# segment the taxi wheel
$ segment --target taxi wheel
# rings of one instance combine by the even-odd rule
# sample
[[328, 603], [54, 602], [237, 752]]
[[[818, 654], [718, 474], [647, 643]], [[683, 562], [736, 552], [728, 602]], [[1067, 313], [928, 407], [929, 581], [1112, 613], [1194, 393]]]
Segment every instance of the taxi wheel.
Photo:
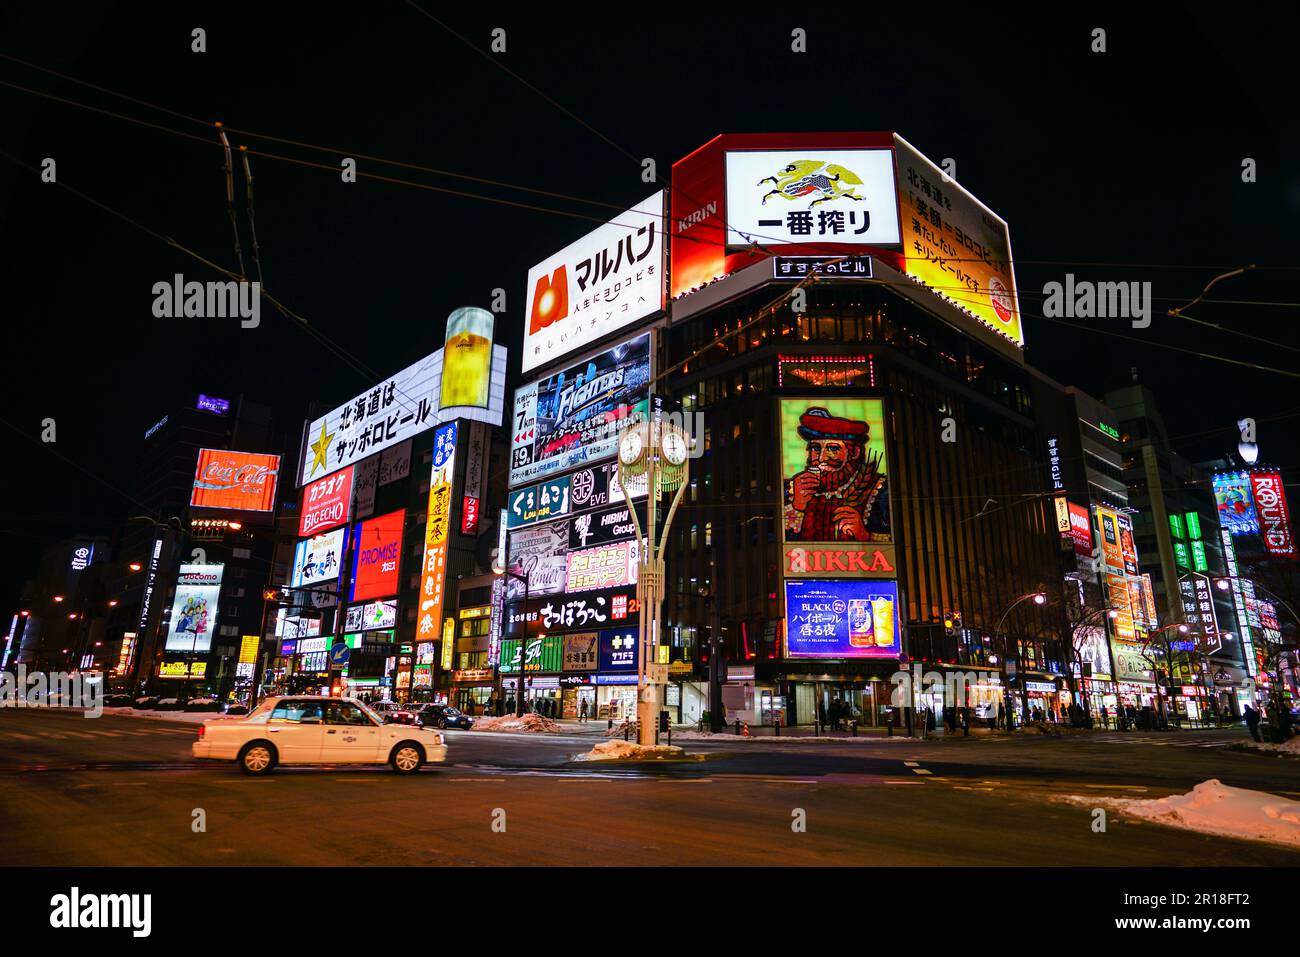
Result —
[[255, 775], [265, 774], [274, 768], [277, 762], [277, 757], [274, 746], [264, 741], [254, 741], [245, 746], [241, 751], [237, 760], [244, 773]]
[[390, 761], [393, 768], [398, 774], [410, 774], [418, 772], [424, 760], [424, 754], [422, 749], [416, 742], [406, 741], [398, 744], [393, 750]]

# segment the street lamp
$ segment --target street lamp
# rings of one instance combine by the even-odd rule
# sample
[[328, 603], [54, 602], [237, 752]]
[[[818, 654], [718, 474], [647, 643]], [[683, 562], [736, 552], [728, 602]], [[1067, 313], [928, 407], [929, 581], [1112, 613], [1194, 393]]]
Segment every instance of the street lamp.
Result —
[[[530, 573], [520, 565], [522, 573], [516, 573], [508, 567], [509, 533], [506, 514], [503, 510], [501, 518], [503, 530], [502, 542], [505, 549], [498, 549], [497, 560], [493, 567], [494, 573], [505, 576], [508, 580], [512, 578], [524, 583], [524, 599], [522, 621], [522, 632], [519, 641], [519, 669], [516, 676], [516, 716], [521, 718], [524, 713], [524, 674], [528, 636], [528, 608], [530, 596]], [[504, 616], [508, 621], [508, 610], [510, 602], [506, 600], [505, 605]], [[497, 711], [503, 710], [502, 700], [498, 698]], [[500, 674], [500, 663], [498, 659], [497, 669]]]
[[[1034, 604], [1041, 606], [1046, 603], [1047, 597], [1044, 592], [1036, 591], [1020, 596], [1011, 603], [1003, 613], [994, 631], [995, 643], [1001, 634], [1002, 640], [1002, 679], [1006, 709], [1007, 731], [1011, 730], [1014, 722], [1012, 715], [1010, 698], [1008, 697], [1009, 685], [1008, 661], [1009, 657], [1009, 635], [1002, 635], [1002, 626], [1013, 609], [1024, 602], [1032, 600]], [[1027, 691], [1025, 697], [1025, 705], [1027, 709]], [[1022, 690], [1024, 685], [1022, 677]]]

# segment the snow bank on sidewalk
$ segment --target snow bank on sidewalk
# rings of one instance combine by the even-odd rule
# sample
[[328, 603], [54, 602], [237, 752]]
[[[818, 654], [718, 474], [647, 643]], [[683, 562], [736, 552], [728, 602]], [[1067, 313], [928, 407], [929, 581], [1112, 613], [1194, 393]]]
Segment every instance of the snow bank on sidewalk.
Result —
[[920, 739], [898, 734], [892, 737], [876, 734], [853, 736], [793, 736], [757, 735], [746, 738], [731, 731], [716, 734], [694, 731], [673, 731], [673, 738], [690, 741], [702, 741], [775, 744], [830, 744], [904, 742], [917, 743]]
[[197, 724], [207, 720], [229, 718], [236, 719], [240, 716], [228, 716], [220, 712], [157, 711], [127, 707], [105, 708], [101, 712], [106, 716], [147, 718]]
[[683, 749], [675, 746], [659, 745], [645, 745], [619, 740], [613, 740], [598, 743], [588, 752], [573, 756], [572, 761], [585, 762], [611, 760], [661, 760], [667, 758], [684, 756]]
[[1300, 848], [1300, 803], [1263, 792], [1227, 786], [1215, 778], [1198, 784], [1190, 793], [1158, 799], [1101, 798], [1090, 796], [1072, 796], [1066, 799], [1072, 803], [1113, 808], [1129, 816], [1157, 823], [1225, 837], [1266, 841]]
[[555, 722], [540, 715], [530, 713], [519, 717], [512, 715], [497, 717], [485, 717], [475, 718], [472, 730], [479, 731], [509, 731], [533, 733], [563, 733], [565, 729]]
[[1281, 755], [1287, 755], [1300, 756], [1300, 734], [1282, 743], [1264, 743], [1251, 741], [1242, 743], [1244, 747], [1255, 750], [1275, 753]]

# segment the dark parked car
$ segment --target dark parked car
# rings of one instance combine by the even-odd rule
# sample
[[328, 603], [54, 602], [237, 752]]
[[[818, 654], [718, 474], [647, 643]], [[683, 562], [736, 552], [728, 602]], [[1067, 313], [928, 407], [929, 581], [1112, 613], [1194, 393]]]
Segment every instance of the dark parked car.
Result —
[[418, 715], [417, 722], [421, 727], [435, 727], [441, 729], [450, 728], [468, 730], [473, 726], [473, 719], [449, 705], [431, 704], [425, 706]]
[[103, 707], [132, 707], [134, 703], [133, 697], [129, 694], [115, 693], [104, 696]]
[[143, 696], [134, 699], [131, 706], [137, 709], [152, 709], [156, 706], [158, 699], [154, 696]]

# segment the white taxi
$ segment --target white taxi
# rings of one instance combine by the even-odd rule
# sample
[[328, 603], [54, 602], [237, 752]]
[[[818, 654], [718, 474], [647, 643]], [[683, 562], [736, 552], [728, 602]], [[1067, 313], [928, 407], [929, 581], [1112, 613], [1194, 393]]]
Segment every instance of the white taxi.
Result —
[[191, 747], [195, 759], [236, 761], [247, 774], [266, 774], [278, 764], [389, 764], [400, 774], [416, 773], [425, 762], [438, 763], [446, 761], [446, 746], [441, 733], [407, 725], [387, 724], [367, 706], [354, 699], [323, 696], [286, 696], [267, 698], [247, 717], [207, 719], [199, 728], [198, 738]]

